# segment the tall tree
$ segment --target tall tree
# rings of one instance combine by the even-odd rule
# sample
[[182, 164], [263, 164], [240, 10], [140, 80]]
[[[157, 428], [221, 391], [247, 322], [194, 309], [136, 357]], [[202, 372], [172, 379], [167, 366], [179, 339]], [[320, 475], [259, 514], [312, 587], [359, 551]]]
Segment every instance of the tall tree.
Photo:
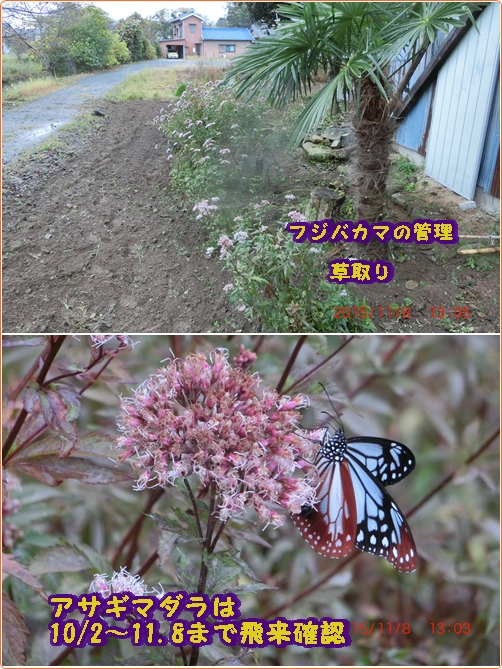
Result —
[[[233, 61], [229, 76], [239, 95], [265, 95], [272, 104], [281, 106], [296, 98], [309, 93], [320, 70], [328, 74], [328, 81], [309, 101], [292, 131], [291, 146], [298, 146], [306, 135], [318, 126], [349, 93], [353, 104], [356, 135], [357, 213], [359, 218], [373, 223], [386, 217], [385, 196], [390, 167], [389, 159], [394, 128], [394, 114], [402, 102], [404, 91], [430, 45], [439, 32], [447, 33], [452, 27], [461, 26], [468, 20], [474, 22], [470, 5], [459, 2], [324, 2], [286, 3], [279, 11], [289, 22], [279, 26], [273, 35], [265, 37], [249, 47], [243, 55]], [[397, 84], [395, 76], [397, 60], [404, 57], [408, 69]]]
[[249, 10], [248, 3], [244, 2], [227, 2], [226, 9], [226, 15], [227, 27], [249, 27], [252, 25], [253, 21]]
[[149, 35], [156, 40], [171, 37], [172, 35], [171, 13], [169, 9], [163, 8], [157, 12], [147, 20], [149, 31]]
[[28, 52], [41, 62], [43, 68], [49, 72], [54, 73], [52, 65], [52, 58], [55, 48], [59, 48], [63, 39], [64, 32], [79, 19], [82, 7], [81, 3], [73, 2], [13, 2], [5, 4], [2, 8], [2, 39], [17, 53]]
[[138, 12], [135, 12], [128, 17], [118, 22], [116, 29], [119, 35], [121, 40], [125, 42], [130, 52], [132, 61], [137, 61], [156, 58], [157, 54], [148, 37], [148, 21], [141, 16]]
[[278, 18], [279, 10], [283, 3], [255, 2], [248, 2], [248, 10], [251, 16], [252, 22], [260, 24], [265, 24], [269, 27], [275, 27], [278, 23]]

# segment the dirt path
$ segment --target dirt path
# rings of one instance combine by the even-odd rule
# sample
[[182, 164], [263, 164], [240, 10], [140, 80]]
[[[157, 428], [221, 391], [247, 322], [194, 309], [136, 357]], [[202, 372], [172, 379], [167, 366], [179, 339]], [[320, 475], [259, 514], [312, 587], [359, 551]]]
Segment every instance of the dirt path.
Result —
[[131, 64], [109, 71], [85, 76], [73, 85], [45, 96], [27, 104], [13, 109], [7, 109], [2, 112], [2, 162], [7, 163], [48, 137], [58, 128], [68, 123], [81, 111], [83, 103], [91, 102], [103, 96], [112, 88], [120, 83], [128, 76], [144, 69], [155, 67], [177, 67], [185, 61], [160, 59], [153, 61], [145, 61]]
[[167, 332], [239, 331], [245, 326], [227, 302], [221, 289], [228, 281], [215, 260], [204, 258], [205, 235], [192, 216], [191, 207], [172, 203], [169, 198], [168, 167], [162, 147], [154, 148], [162, 139], [151, 120], [159, 111], [162, 103], [137, 101], [99, 103], [108, 115], [97, 120], [89, 135], [61, 153], [55, 151], [4, 170], [3, 249], [3, 332], [108, 331]]

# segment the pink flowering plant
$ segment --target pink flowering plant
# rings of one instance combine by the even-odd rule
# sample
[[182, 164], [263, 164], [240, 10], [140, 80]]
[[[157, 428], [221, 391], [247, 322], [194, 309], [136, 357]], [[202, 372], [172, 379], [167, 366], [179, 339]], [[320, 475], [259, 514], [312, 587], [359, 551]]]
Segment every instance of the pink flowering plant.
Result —
[[[293, 642], [297, 620], [344, 617], [358, 627], [347, 657], [353, 666], [382, 664], [382, 649], [365, 643], [357, 612], [373, 608], [375, 620], [395, 621], [395, 602], [403, 597], [403, 581], [419, 632], [430, 626], [431, 596], [436, 610], [446, 598], [455, 611], [460, 598], [467, 611], [475, 600], [474, 620], [497, 620], [499, 554], [497, 485], [499, 456], [498, 337], [484, 337], [482, 345], [473, 337], [262, 335], [89, 335], [46, 335], [5, 336], [3, 340], [3, 612], [3, 666], [250, 666], [332, 665], [334, 646], [302, 647], [290, 642], [250, 648], [242, 621], [262, 619], [264, 640], [278, 620], [287, 620]], [[347, 436], [379, 434], [410, 445], [416, 453], [418, 484], [401, 489], [399, 502], [412, 526], [420, 553], [420, 569], [410, 578], [395, 572], [389, 564], [355, 549], [341, 561], [321, 557], [308, 545], [288, 515], [317, 502], [319, 480], [311, 464], [326, 430], [336, 430], [336, 420], [324, 417], [333, 411], [319, 383], [323, 384], [342, 415]], [[143, 606], [147, 597], [155, 605], [151, 613], [168, 645], [137, 647], [131, 639], [108, 636], [106, 645], [54, 646], [54, 619], [48, 596], [80, 595], [82, 606], [65, 612], [65, 633], [80, 632], [98, 594], [110, 600], [110, 609], [126, 590]], [[230, 648], [211, 628], [221, 622], [212, 601], [224, 603], [231, 592], [239, 596], [239, 610], [222, 622], [236, 624], [236, 644]], [[191, 632], [172, 644], [173, 622], [209, 625], [209, 644], [199, 647]], [[472, 631], [495, 665], [499, 642], [497, 626]], [[428, 667], [458, 648], [458, 641], [445, 633], [426, 658]], [[212, 602], [205, 611], [181, 605], [169, 622], [159, 600], [167, 607], [184, 591], [192, 601]], [[131, 631], [142, 614], [136, 606], [120, 621], [103, 616], [110, 626]], [[407, 634], [393, 634], [400, 653], [416, 651]], [[229, 254], [250, 238], [229, 233]], [[389, 667], [396, 655], [395, 643], [384, 658]], [[429, 421], [431, 404], [435, 407], [436, 419]], [[481, 582], [473, 591], [472, 574]]]
[[[214, 552], [225, 529], [232, 533], [229, 523], [242, 518], [248, 508], [254, 510], [260, 524], [278, 527], [284, 523], [284, 510], [298, 514], [303, 504], [312, 504], [315, 499], [314, 478], [293, 475], [300, 465], [309, 469], [305, 460], [312, 456], [316, 444], [299, 425], [301, 415], [298, 410], [308, 405], [307, 396], [281, 397], [276, 391], [266, 388], [260, 389], [260, 377], [247, 371], [257, 357], [242, 347], [231, 366], [226, 350], [217, 349], [206, 355], [200, 353], [173, 360], [150, 376], [135, 392], [133, 397], [122, 399], [118, 424], [121, 435], [118, 440], [119, 461], [131, 459], [138, 490], [154, 487], [169, 488], [175, 485], [182, 491], [191, 510], [189, 514], [184, 510], [173, 511], [174, 517], [153, 517], [160, 527], [197, 542], [201, 549], [199, 575], [191, 565], [188, 569], [186, 555], [178, 560], [178, 569], [192, 592], [207, 593], [208, 578], [217, 587], [215, 573], [225, 564], [243, 568], [236, 550]], [[233, 586], [233, 593], [262, 589], [263, 583], [243, 587]]]
[[203, 82], [189, 80], [178, 101], [169, 104], [165, 112], [154, 119], [161, 131], [167, 135], [166, 157], [172, 162], [171, 177], [173, 186], [196, 195], [209, 191], [216, 192], [233, 187], [255, 171], [256, 164], [263, 160], [262, 141], [264, 132], [270, 123], [271, 111], [270, 107], [259, 102], [247, 103], [235, 100], [233, 93], [220, 80]]
[[205, 256], [219, 259], [231, 275], [231, 282], [225, 285], [224, 290], [235, 310], [266, 331], [285, 332], [311, 331], [318, 332], [372, 331], [374, 327], [370, 319], [351, 318], [333, 319], [333, 307], [359, 306], [359, 301], [348, 288], [326, 282], [327, 260], [319, 245], [295, 244], [284, 228], [286, 222], [305, 220], [306, 200], [293, 192], [286, 191], [281, 194], [277, 203], [258, 195], [270, 191], [270, 175], [284, 156], [281, 149], [285, 144], [289, 123], [300, 113], [301, 107], [290, 110], [279, 123], [276, 110], [272, 110], [261, 100], [236, 100], [232, 90], [218, 81], [189, 81], [177, 102], [171, 104], [166, 113], [156, 119], [160, 130], [167, 135], [166, 149], [170, 162], [171, 186], [190, 198], [193, 221], [203, 223], [204, 231], [209, 233]]
[[[238, 547], [246, 511], [252, 510], [260, 525], [279, 527], [285, 522], [285, 511], [299, 513], [303, 505], [315, 503], [316, 483], [314, 470], [306, 460], [312, 458], [319, 436], [318, 432], [309, 434], [299, 427], [300, 409], [309, 405], [305, 394], [292, 397], [280, 396], [275, 390], [260, 388], [261, 378], [249, 371], [257, 356], [242, 347], [230, 365], [227, 351], [218, 348], [207, 354], [193, 353], [184, 358], [171, 360], [142, 383], [131, 397], [123, 398], [117, 425], [121, 435], [118, 439], [119, 461], [130, 460], [137, 477], [136, 489], [154, 488], [169, 489], [175, 486], [185, 498], [185, 508], [173, 507], [169, 516], [152, 515], [160, 530], [170, 532], [182, 542], [195, 542], [199, 550], [190, 555], [178, 546], [177, 571], [181, 586], [190, 592], [214, 594], [222, 590], [223, 585], [243, 573], [255, 583], [231, 586], [234, 594], [260, 590], [268, 586], [258, 582], [235, 548], [220, 548], [220, 542]], [[190, 664], [195, 664], [199, 649], [193, 648]], [[307, 476], [294, 476], [300, 466], [308, 472]], [[223, 533], [233, 538], [229, 543]]]
[[[316, 331], [320, 332], [371, 331], [374, 327], [370, 319], [333, 319], [333, 306], [359, 305], [359, 300], [344, 287], [324, 281], [327, 263], [324, 254], [317, 245], [294, 243], [284, 227], [288, 221], [306, 220], [299, 210], [284, 211], [290, 208], [291, 198], [285, 198], [280, 222], [263, 223], [269, 220], [272, 208], [269, 201], [258, 202], [230, 223], [219, 211], [211, 223], [215, 241], [210, 254], [220, 259], [232, 277], [231, 289], [225, 290], [237, 310], [245, 314], [250, 320], [259, 321], [262, 330], [276, 332]], [[222, 227], [232, 231], [223, 235], [217, 233]]]

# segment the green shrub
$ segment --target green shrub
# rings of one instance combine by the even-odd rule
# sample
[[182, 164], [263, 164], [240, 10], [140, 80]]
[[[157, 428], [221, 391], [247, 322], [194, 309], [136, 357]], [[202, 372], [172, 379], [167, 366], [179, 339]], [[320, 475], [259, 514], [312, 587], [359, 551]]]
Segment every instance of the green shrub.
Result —
[[121, 64], [125, 64], [131, 62], [131, 55], [125, 42], [121, 41], [119, 35], [113, 32], [112, 36], [112, 40], [109, 51], [106, 66], [110, 67]]

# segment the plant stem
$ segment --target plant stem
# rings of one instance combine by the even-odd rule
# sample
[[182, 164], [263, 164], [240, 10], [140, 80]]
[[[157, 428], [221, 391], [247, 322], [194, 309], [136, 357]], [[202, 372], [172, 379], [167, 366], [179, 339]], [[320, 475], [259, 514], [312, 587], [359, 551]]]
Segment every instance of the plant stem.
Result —
[[[143, 511], [139, 515], [116, 549], [111, 561], [111, 562], [115, 570], [119, 567], [118, 562], [123, 549], [131, 540], [137, 548], [137, 539], [141, 526], [146, 519], [147, 515], [157, 500], [161, 497], [165, 489], [159, 488], [152, 492], [147, 502]], [[126, 564], [126, 565], [130, 566], [132, 558], [134, 557], [130, 549]]]
[[299, 354], [301, 349], [307, 338], [307, 335], [301, 335], [285, 367], [284, 371], [278, 384], [276, 388], [277, 392], [280, 393]]
[[[208, 574], [207, 554], [213, 553], [216, 542], [213, 542], [213, 535], [215, 527], [217, 523], [214, 512], [216, 501], [216, 488], [213, 483], [210, 488], [210, 500], [206, 534], [202, 541], [202, 552], [197, 594], [205, 594]], [[193, 647], [190, 658], [189, 666], [196, 666], [199, 658], [199, 647]], [[221, 527], [216, 536], [219, 539]], [[194, 510], [196, 510], [195, 500], [193, 499]]]
[[[43, 385], [46, 376], [56, 356], [64, 342], [66, 335], [60, 335], [53, 339], [51, 338], [48, 345], [48, 349], [43, 353], [41, 357], [45, 355], [44, 363], [35, 381], [39, 386]], [[20, 431], [29, 413], [23, 408], [20, 412], [13, 427], [5, 440], [2, 452], [4, 460]]]

